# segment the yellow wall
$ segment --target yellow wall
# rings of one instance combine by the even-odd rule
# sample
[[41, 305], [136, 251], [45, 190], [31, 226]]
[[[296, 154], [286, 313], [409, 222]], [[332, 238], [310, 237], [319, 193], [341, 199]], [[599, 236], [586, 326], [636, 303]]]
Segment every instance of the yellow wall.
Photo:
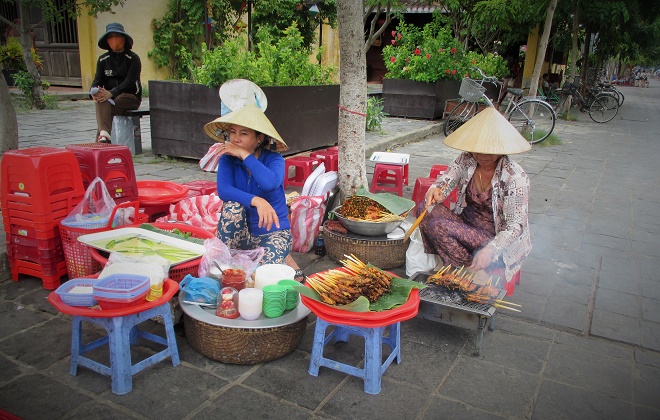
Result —
[[528, 36], [527, 45], [527, 50], [526, 52], [523, 70], [523, 77], [522, 84], [523, 88], [529, 88], [534, 68], [536, 58], [538, 50], [539, 36], [539, 30], [540, 26], [538, 25], [533, 29], [531, 30]]
[[148, 58], [148, 52], [154, 48], [153, 35], [151, 27], [151, 20], [155, 17], [159, 18], [164, 15], [167, 10], [167, 0], [131, 0], [122, 7], [118, 7], [114, 9], [115, 14], [107, 13], [99, 14], [96, 19], [84, 12], [78, 19], [78, 28], [81, 70], [83, 89], [88, 90], [93, 80], [98, 56], [105, 52], [98, 47], [97, 43], [100, 36], [105, 33], [105, 28], [108, 23], [117, 22], [122, 23], [126, 32], [134, 39], [133, 51], [140, 56], [142, 65], [141, 79], [143, 86], [148, 87], [148, 80], [162, 80], [168, 77], [168, 69], [157, 69], [152, 60]]

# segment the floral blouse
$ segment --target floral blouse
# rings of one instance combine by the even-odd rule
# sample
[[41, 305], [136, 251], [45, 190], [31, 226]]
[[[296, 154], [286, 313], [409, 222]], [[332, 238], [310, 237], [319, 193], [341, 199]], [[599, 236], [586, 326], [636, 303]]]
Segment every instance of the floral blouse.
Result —
[[[507, 282], [519, 271], [523, 261], [531, 251], [531, 242], [528, 222], [529, 178], [520, 165], [511, 160], [505, 155], [499, 159], [491, 182], [492, 190], [492, 204], [496, 235], [488, 245], [495, 249], [494, 261], [501, 257], [506, 267], [505, 274]], [[455, 214], [461, 214], [466, 205], [466, 196], [468, 185], [477, 167], [477, 162], [469, 152], [464, 152], [457, 157], [443, 174], [439, 176], [432, 187], [449, 186], [443, 190], [441, 202], [447, 198], [453, 189], [458, 188], [457, 202], [454, 210]]]

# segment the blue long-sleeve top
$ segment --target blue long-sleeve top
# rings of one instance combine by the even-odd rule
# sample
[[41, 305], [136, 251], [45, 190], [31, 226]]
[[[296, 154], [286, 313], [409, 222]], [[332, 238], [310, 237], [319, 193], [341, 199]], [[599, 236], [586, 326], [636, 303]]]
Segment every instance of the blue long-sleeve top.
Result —
[[[247, 214], [249, 231], [254, 236], [259, 236], [279, 230], [291, 229], [288, 217], [288, 210], [283, 183], [285, 162], [283, 157], [278, 153], [263, 148], [258, 158], [253, 155], [248, 156], [245, 160], [225, 154], [220, 158], [217, 173], [217, 184], [218, 196], [224, 201], [234, 201], [244, 205]], [[258, 226], [259, 216], [256, 207], [252, 207], [250, 203], [256, 195], [268, 201], [276, 212], [279, 219], [279, 229], [273, 224], [270, 231]]]

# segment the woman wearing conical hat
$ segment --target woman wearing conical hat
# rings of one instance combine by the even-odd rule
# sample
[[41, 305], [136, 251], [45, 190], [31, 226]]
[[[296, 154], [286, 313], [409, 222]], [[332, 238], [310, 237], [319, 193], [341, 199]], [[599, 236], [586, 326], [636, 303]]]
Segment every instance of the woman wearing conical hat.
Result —
[[254, 102], [228, 108], [230, 112], [205, 125], [205, 132], [212, 138], [221, 143], [214, 151], [220, 155], [217, 170], [217, 185], [218, 195], [224, 202], [219, 222], [217, 235], [229, 248], [246, 250], [264, 247], [266, 251], [261, 263], [284, 263], [291, 249], [292, 240], [284, 187], [285, 160], [278, 152], [286, 151], [288, 147], [262, 110]]
[[499, 112], [490, 107], [475, 116], [445, 139], [445, 144], [462, 152], [428, 190], [425, 199], [418, 207], [418, 214], [430, 205], [443, 202], [453, 190], [457, 189], [457, 201], [453, 211], [442, 205], [436, 205], [427, 212], [420, 225], [426, 253], [439, 255], [445, 265], [470, 267], [474, 271], [485, 270], [487, 274], [504, 275], [508, 293], [513, 293], [513, 277], [520, 269], [522, 263], [531, 250], [531, 244], [528, 221], [529, 178], [521, 166], [510, 159], [509, 155], [527, 151], [532, 147]]

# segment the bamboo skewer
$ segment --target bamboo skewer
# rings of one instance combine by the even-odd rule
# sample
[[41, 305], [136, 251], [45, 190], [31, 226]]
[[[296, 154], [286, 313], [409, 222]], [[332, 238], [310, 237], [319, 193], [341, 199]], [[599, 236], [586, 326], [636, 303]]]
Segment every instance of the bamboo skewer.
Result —
[[[420, 215], [406, 233], [404, 237], [403, 242], [404, 242], [409, 239], [412, 233], [419, 225], [426, 214], [430, 205], [427, 205], [423, 212]], [[444, 184], [440, 189], [441, 194], [447, 184]]]

